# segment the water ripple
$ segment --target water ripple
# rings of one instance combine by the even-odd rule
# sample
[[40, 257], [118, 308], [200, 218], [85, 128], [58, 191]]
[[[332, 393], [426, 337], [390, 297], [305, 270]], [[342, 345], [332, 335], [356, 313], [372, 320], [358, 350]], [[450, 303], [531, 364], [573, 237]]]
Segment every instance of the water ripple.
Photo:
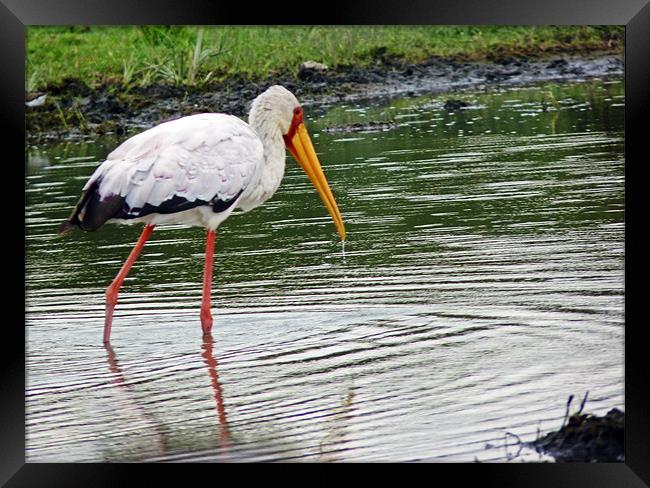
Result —
[[[101, 347], [105, 286], [111, 281], [141, 231], [136, 225], [57, 237], [56, 228], [74, 204], [85, 179], [115, 141], [32, 149], [26, 182], [27, 268], [27, 457], [30, 462], [172, 461], [505, 461], [513, 454], [505, 431], [527, 440], [562, 423], [567, 396], [589, 393], [589, 411], [599, 414], [623, 405], [624, 270], [624, 145], [620, 82], [595, 82], [469, 95], [470, 110], [447, 114], [443, 101], [430, 97], [394, 100], [390, 105], [334, 108], [313, 124], [319, 153], [350, 233], [344, 252], [333, 227], [307, 179], [291, 162], [278, 195], [254, 212], [232, 217], [218, 232], [213, 294], [214, 341], [202, 341], [199, 322], [204, 245], [204, 231], [177, 226], [157, 228], [121, 290], [112, 333], [113, 349]], [[401, 122], [390, 130], [347, 136], [322, 131], [329, 121], [385, 120], [389, 115]], [[552, 89], [560, 107], [544, 112], [539, 102]], [[536, 453], [523, 452], [518, 460], [547, 460]]]

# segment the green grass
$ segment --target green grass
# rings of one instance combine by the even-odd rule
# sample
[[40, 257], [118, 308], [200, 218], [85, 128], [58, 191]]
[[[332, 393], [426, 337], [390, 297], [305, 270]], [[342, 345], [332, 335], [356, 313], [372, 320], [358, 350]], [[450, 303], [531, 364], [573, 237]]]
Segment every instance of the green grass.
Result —
[[279, 75], [296, 75], [300, 64], [307, 60], [314, 60], [335, 68], [350, 66], [368, 67], [381, 62], [388, 57], [415, 64], [433, 56], [465, 60], [474, 60], [496, 57], [593, 50], [623, 50], [624, 28], [620, 26], [423, 26], [296, 27], [144, 26], [111, 27], [103, 26], [46, 27], [36, 26], [27, 28], [27, 62], [26, 91], [32, 91], [60, 83], [67, 78], [74, 78], [93, 86], [109, 82], [126, 87], [165, 83], [195, 86], [236, 77], [253, 81]]

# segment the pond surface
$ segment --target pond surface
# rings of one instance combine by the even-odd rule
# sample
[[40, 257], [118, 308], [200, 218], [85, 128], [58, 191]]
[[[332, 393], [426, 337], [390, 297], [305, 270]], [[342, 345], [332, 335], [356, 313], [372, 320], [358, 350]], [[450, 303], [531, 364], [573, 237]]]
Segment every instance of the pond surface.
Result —
[[204, 344], [199, 319], [204, 252], [203, 229], [158, 226], [122, 288], [113, 324], [111, 349], [102, 345], [104, 292], [138, 237], [141, 226], [106, 226], [94, 233], [74, 232], [59, 238], [55, 230], [70, 211], [93, 168], [120, 142], [115, 138], [29, 148], [26, 179], [27, 461], [462, 461], [547, 460], [536, 453], [513, 447], [515, 433], [525, 442], [561, 426], [568, 396], [589, 394], [586, 410], [597, 415], [624, 404], [624, 95], [622, 79], [614, 79], [452, 95], [470, 104], [451, 113], [443, 108], [450, 95], [423, 96], [332, 107], [306, 107], [309, 129], [348, 228], [344, 251], [329, 217], [306, 177], [290, 158], [284, 182], [273, 199], [251, 213], [230, 218], [217, 233], [213, 296], [214, 340]]

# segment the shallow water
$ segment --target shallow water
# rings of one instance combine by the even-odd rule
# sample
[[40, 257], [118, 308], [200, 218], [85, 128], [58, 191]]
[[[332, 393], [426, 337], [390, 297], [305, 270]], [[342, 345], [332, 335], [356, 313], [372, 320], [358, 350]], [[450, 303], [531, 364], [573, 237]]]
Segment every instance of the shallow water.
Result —
[[[217, 233], [213, 295], [214, 341], [203, 343], [199, 320], [205, 231], [177, 226], [157, 228], [120, 292], [109, 349], [102, 345], [104, 293], [142, 228], [106, 226], [96, 232], [55, 236], [57, 226], [69, 213], [91, 171], [119, 141], [113, 138], [29, 148], [26, 185], [27, 259], [27, 461], [468, 461], [547, 460], [538, 454], [515, 446], [514, 433], [526, 442], [561, 425], [568, 396], [589, 394], [586, 410], [599, 415], [624, 404], [624, 93], [621, 79], [568, 84], [549, 84], [500, 92], [454, 94], [471, 105], [451, 113], [442, 108], [449, 96], [421, 96], [335, 107], [306, 107], [309, 129], [346, 223], [348, 238], [344, 252], [327, 213], [304, 175], [290, 159], [285, 179], [274, 198], [251, 213], [230, 218]], [[336, 128], [370, 122], [385, 124], [348, 132]]]

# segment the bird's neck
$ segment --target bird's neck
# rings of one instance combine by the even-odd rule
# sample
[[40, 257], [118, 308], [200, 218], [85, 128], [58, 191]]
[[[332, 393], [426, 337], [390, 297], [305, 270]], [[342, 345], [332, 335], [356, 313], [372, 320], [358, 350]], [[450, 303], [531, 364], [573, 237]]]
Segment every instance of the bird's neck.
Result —
[[262, 142], [264, 150], [264, 162], [263, 166], [260, 170], [260, 176], [258, 188], [255, 196], [251, 195], [255, 201], [255, 204], [259, 204], [271, 197], [275, 192], [279, 186], [284, 176], [286, 155], [285, 144], [279, 126], [262, 117], [257, 118], [250, 117], [250, 125]]
[[276, 163], [280, 158], [284, 163], [285, 155], [285, 146], [281, 131], [279, 126], [271, 120], [262, 118], [251, 118], [250, 125], [262, 141], [266, 163]]

